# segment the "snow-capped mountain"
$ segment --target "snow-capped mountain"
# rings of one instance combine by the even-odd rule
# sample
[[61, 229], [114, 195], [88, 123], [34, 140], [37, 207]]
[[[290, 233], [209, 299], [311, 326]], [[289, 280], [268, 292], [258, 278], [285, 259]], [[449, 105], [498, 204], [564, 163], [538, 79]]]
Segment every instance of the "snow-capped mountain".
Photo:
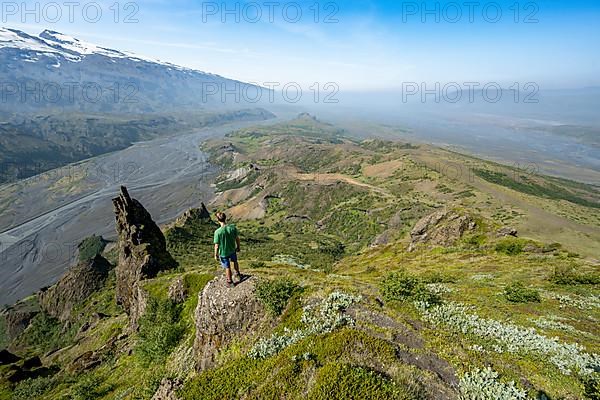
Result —
[[234, 96], [229, 96], [230, 104], [223, 104], [221, 90], [239, 90], [241, 94], [250, 85], [211, 74], [95, 45], [58, 32], [47, 30], [36, 36], [14, 29], [0, 28], [0, 103], [0, 110], [10, 112], [26, 112], [47, 109], [104, 112], [146, 112], [240, 105], [244, 100], [242, 95], [237, 103]]

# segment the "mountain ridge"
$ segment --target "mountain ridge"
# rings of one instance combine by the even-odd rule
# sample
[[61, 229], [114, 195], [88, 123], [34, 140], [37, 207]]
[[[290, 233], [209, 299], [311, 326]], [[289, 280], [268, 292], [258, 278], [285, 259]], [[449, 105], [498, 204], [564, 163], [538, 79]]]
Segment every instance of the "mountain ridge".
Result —
[[55, 31], [47, 30], [38, 35], [33, 35], [11, 28], [0, 28], [0, 63], [3, 67], [0, 71], [3, 75], [2, 100], [4, 112], [27, 113], [61, 111], [96, 112], [126, 114], [131, 113], [146, 113], [170, 111], [191, 111], [199, 109], [241, 108], [251, 103], [245, 99], [238, 100], [223, 99], [219, 92], [226, 87], [230, 89], [233, 87], [241, 93], [252, 88], [262, 93], [265, 88], [214, 74], [95, 45]]

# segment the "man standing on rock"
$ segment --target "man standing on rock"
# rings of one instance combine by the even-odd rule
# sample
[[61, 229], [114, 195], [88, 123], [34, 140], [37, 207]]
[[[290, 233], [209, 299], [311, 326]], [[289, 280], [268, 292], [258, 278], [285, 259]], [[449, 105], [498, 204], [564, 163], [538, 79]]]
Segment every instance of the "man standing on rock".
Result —
[[237, 254], [240, 250], [240, 241], [237, 229], [234, 224], [227, 224], [227, 218], [225, 214], [221, 212], [217, 212], [216, 215], [217, 220], [221, 226], [214, 232], [214, 256], [217, 261], [221, 263], [221, 266], [225, 269], [227, 285], [230, 289], [235, 286], [232, 278], [231, 265], [233, 263], [236, 275], [237, 283], [240, 283], [242, 279], [242, 275], [240, 274]]

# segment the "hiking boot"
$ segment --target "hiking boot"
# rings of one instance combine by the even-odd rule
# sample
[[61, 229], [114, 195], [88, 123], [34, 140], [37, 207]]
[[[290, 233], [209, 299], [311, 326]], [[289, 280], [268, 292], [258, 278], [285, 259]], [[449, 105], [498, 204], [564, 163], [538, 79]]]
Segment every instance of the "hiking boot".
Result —
[[226, 287], [229, 288], [233, 288], [237, 285], [232, 281], [230, 282], [226, 282]]

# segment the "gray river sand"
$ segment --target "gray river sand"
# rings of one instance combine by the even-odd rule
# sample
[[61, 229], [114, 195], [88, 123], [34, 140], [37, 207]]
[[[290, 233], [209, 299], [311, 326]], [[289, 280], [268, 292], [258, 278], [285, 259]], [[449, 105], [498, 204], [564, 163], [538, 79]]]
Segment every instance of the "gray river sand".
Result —
[[[77, 245], [83, 238], [96, 234], [112, 240], [116, 237], [111, 199], [117, 196], [120, 184], [127, 186], [131, 195], [144, 205], [157, 223], [163, 224], [173, 220], [185, 210], [211, 200], [214, 194], [210, 183], [216, 171], [206, 163], [206, 156], [199, 148], [199, 144], [208, 138], [221, 136], [233, 130], [261, 123], [257, 122], [246, 122], [217, 127], [207, 128], [188, 134], [138, 143], [127, 149], [98, 157], [13, 184], [0, 187], [0, 298], [0, 304], [11, 304], [45, 286], [52, 285], [77, 258]], [[272, 124], [279, 120], [271, 120], [263, 123]]]

